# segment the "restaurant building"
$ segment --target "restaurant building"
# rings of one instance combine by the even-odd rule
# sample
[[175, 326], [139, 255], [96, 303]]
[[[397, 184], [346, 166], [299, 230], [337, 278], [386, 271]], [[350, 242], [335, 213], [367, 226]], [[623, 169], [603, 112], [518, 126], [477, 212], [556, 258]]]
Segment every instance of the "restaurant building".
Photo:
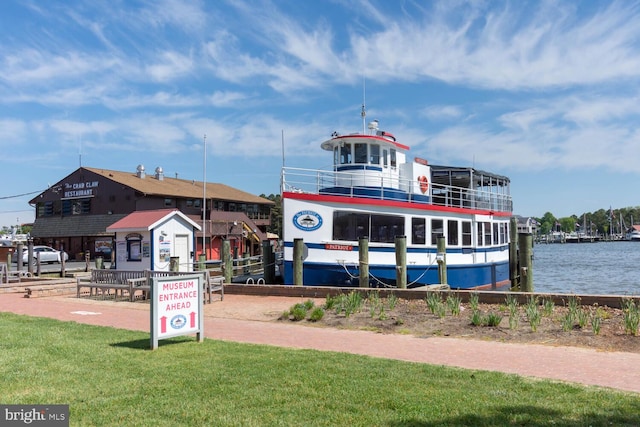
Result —
[[83, 259], [87, 252], [91, 257], [100, 256], [110, 259], [114, 242], [114, 233], [106, 231], [108, 227], [133, 212], [163, 209], [177, 209], [204, 229], [196, 233], [196, 255], [202, 254], [204, 249], [207, 259], [219, 259], [223, 240], [229, 240], [234, 258], [245, 255], [253, 256], [260, 254], [262, 242], [267, 239], [266, 231], [270, 224], [270, 214], [275, 202], [222, 184], [166, 177], [161, 167], [157, 167], [153, 174], [147, 174], [143, 165], [139, 165], [135, 171], [127, 172], [82, 166], [29, 201], [35, 209], [35, 220], [31, 233], [34, 243], [45, 245], [66, 251], [71, 259]]

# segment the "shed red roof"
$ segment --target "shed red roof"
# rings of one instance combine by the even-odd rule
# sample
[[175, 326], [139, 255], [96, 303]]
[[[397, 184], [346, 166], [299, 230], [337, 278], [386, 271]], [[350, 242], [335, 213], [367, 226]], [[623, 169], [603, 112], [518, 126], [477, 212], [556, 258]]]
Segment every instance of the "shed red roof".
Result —
[[[154, 224], [173, 213], [175, 213], [185, 218], [189, 221], [193, 221], [188, 218], [177, 209], [162, 209], [160, 210], [154, 210], [136, 211], [123, 218], [107, 227], [107, 231], [113, 231], [127, 229], [148, 229]], [[200, 227], [196, 223], [196, 227]]]

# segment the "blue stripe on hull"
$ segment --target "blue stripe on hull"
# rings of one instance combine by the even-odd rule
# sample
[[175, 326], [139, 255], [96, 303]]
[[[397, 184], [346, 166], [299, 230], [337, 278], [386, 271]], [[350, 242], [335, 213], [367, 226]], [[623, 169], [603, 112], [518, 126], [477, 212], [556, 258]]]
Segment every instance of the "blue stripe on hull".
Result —
[[[477, 288], [496, 289], [509, 288], [509, 263], [506, 261], [499, 263], [451, 266], [447, 266], [447, 279], [449, 286], [453, 289], [473, 289]], [[359, 271], [356, 266], [344, 266], [333, 264], [304, 263], [303, 280], [306, 286], [325, 286], [356, 287], [360, 285], [358, 277]], [[407, 266], [408, 283], [412, 287], [439, 283], [438, 269], [436, 265], [428, 267], [424, 266]], [[370, 286], [377, 287], [388, 285], [395, 286], [396, 278], [396, 271], [395, 266], [380, 266], [370, 265], [370, 275], [379, 280], [383, 284], [377, 283], [375, 279], [370, 279]], [[291, 261], [284, 261], [284, 283], [288, 285], [293, 284], [293, 265]]]

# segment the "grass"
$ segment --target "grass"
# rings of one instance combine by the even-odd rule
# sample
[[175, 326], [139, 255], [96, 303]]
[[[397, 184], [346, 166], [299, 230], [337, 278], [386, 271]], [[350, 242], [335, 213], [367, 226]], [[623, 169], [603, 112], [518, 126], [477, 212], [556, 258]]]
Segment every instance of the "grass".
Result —
[[635, 394], [489, 372], [457, 369], [338, 353], [287, 349], [210, 340], [198, 344], [194, 338], [182, 337], [161, 341], [158, 350], [149, 351], [149, 333], [101, 327], [0, 313], [0, 386], [3, 404], [69, 404], [71, 426], [201, 426], [205, 425], [228, 426], [333, 426], [338, 425], [361, 426], [549, 425], [571, 426], [588, 425], [636, 425], [640, 408], [640, 397]]

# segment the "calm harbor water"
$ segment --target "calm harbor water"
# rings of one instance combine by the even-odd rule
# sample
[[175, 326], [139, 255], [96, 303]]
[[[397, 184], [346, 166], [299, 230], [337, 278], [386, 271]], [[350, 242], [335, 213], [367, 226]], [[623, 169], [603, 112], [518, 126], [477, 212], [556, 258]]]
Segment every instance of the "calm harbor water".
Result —
[[533, 250], [534, 255], [533, 264], [534, 292], [616, 295], [640, 295], [640, 242], [598, 242], [595, 243], [535, 244]]

